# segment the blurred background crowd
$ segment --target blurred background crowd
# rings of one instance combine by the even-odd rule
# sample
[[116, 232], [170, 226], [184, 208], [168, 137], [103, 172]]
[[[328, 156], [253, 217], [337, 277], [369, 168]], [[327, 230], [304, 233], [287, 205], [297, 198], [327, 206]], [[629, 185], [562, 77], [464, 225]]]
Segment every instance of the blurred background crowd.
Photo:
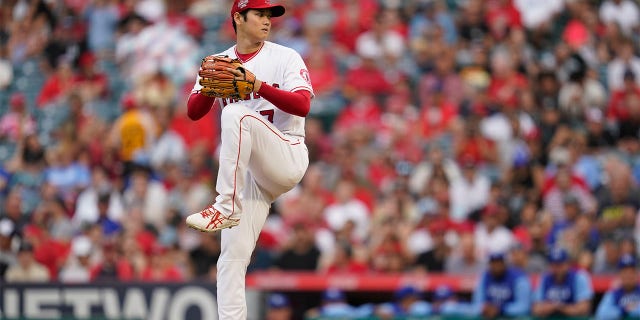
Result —
[[[272, 41], [297, 49], [308, 66], [315, 93], [306, 129], [311, 165], [301, 184], [274, 203], [248, 272], [272, 269], [364, 273], [430, 272], [476, 273], [485, 268], [489, 251], [509, 253], [510, 262], [533, 274], [544, 270], [548, 247], [565, 247], [578, 268], [593, 274], [613, 274], [621, 254], [639, 255], [640, 227], [640, 17], [638, 2], [630, 0], [286, 0], [287, 15], [273, 20]], [[186, 118], [186, 104], [201, 58], [235, 44], [229, 16], [230, 0], [1, 0], [0, 11], [0, 279], [13, 280], [80, 282], [112, 280], [152, 281], [215, 280], [215, 266], [220, 249], [219, 237], [185, 229], [184, 217], [213, 203], [217, 168], [218, 108], [196, 123]]]

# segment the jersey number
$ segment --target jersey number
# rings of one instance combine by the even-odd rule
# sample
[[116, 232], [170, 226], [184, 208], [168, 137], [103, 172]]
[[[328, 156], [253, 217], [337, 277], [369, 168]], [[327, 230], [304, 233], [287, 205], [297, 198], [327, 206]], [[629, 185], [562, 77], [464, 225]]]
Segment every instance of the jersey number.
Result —
[[261, 115], [266, 117], [269, 122], [273, 123], [274, 113], [275, 112], [274, 109], [271, 109], [267, 110], [262, 110], [259, 112]]

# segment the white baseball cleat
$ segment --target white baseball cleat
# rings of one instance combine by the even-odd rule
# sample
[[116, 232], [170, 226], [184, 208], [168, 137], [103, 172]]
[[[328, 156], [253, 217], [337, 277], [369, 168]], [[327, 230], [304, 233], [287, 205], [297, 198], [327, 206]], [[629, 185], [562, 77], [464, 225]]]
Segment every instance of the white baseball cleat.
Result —
[[186, 219], [187, 225], [192, 228], [198, 230], [202, 232], [213, 232], [227, 228], [230, 228], [238, 225], [241, 219], [236, 219], [227, 217], [222, 214], [212, 206], [207, 208], [200, 212], [189, 215]]

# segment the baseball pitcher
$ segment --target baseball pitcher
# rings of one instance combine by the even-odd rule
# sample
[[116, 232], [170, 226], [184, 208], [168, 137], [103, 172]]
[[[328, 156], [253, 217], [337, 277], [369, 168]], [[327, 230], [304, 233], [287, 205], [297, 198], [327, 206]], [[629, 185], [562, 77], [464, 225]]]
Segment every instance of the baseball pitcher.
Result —
[[271, 19], [285, 14], [285, 8], [268, 0], [235, 0], [231, 10], [232, 23], [236, 32], [236, 45], [221, 53], [208, 56], [203, 59], [193, 90], [188, 101], [188, 115], [193, 121], [202, 118], [215, 103], [223, 108], [221, 114], [221, 144], [216, 190], [218, 194], [213, 205], [187, 217], [186, 222], [190, 227], [205, 232], [222, 231], [221, 254], [217, 264], [217, 282], [219, 319], [246, 319], [245, 276], [252, 252], [272, 204], [277, 197], [293, 188], [302, 178], [308, 166], [308, 151], [304, 141], [305, 117], [308, 113], [313, 92], [307, 69], [300, 55], [292, 49], [267, 41], [271, 26]]

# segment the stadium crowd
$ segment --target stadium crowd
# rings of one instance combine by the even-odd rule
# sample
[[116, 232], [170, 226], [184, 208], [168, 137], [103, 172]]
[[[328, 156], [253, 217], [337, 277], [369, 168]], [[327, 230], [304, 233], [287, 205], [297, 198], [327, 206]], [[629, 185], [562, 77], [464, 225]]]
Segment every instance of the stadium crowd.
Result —
[[[622, 255], [638, 256], [640, 236], [640, 18], [639, 3], [629, 0], [312, 0], [286, 0], [287, 15], [273, 21], [272, 41], [297, 49], [306, 61], [315, 93], [305, 135], [312, 163], [301, 184], [276, 202], [260, 239], [249, 271], [273, 269], [365, 273], [425, 272], [478, 273], [486, 268], [490, 252], [510, 253], [511, 261], [529, 273], [545, 271], [548, 248], [561, 247], [567, 250], [575, 267], [591, 274], [615, 274]], [[194, 123], [186, 117], [186, 102], [201, 58], [233, 45], [233, 30], [228, 16], [230, 0], [5, 0], [0, 2], [0, 277], [7, 281], [179, 281], [193, 279], [214, 281], [220, 239], [185, 228], [184, 217], [209, 205], [215, 196], [219, 109]], [[12, 273], [11, 268], [34, 271]]]

